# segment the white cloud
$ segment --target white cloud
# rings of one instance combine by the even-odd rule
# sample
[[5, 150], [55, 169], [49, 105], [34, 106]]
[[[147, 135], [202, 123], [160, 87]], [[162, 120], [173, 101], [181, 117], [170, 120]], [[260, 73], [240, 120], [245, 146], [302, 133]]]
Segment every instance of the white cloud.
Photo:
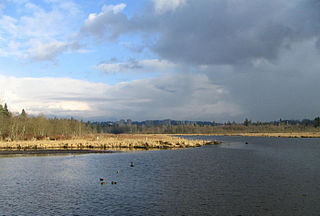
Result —
[[126, 6], [127, 5], [122, 3], [114, 6], [104, 6], [103, 10], [106, 11], [110, 10], [110, 9], [112, 10], [114, 14], [116, 14], [122, 11]]
[[171, 70], [173, 68], [177, 67], [177, 65], [173, 63], [166, 60], [152, 59], [145, 59], [147, 60], [142, 60], [139, 62], [142, 66], [150, 68], [157, 70], [164, 71]]
[[228, 92], [224, 87], [212, 84], [206, 75], [185, 74], [178, 74], [174, 75], [165, 75], [158, 78], [147, 79], [121, 83], [111, 86], [100, 83], [88, 82], [66, 78], [23, 78], [11, 77], [0, 75], [0, 94], [11, 110], [19, 112], [24, 109], [31, 114], [38, 114], [42, 113], [47, 115], [64, 116], [80, 116], [86, 119], [96, 119], [101, 120], [127, 118], [139, 120], [150, 119], [165, 119], [163, 118], [203, 120], [227, 118], [227, 117], [241, 113], [241, 109], [235, 104], [228, 100]]
[[185, 4], [186, 4], [186, 0], [154, 0], [154, 6], [156, 14], [162, 14], [168, 11], [173, 11], [182, 6]]
[[60, 54], [64, 52], [71, 51], [79, 50], [81, 47], [77, 42], [65, 43], [67, 42], [54, 41], [47, 43], [44, 44], [38, 41], [35, 41], [33, 47], [29, 50], [29, 54], [26, 56], [29, 58], [36, 61], [50, 61], [55, 60], [56, 57]]
[[53, 8], [51, 11], [46, 11], [36, 5], [32, 4], [31, 8], [30, 3], [25, 5], [33, 12], [31, 16], [22, 16], [19, 21], [18, 28], [20, 37], [31, 37], [42, 38], [46, 39], [47, 38], [51, 38], [63, 35], [65, 35], [65, 32], [69, 32], [70, 26], [66, 25], [71, 23], [68, 23], [68, 18], [70, 18], [70, 10], [65, 10], [57, 9]]
[[95, 68], [101, 72], [109, 74], [113, 74], [116, 73], [121, 72], [123, 67], [120, 63], [101, 63], [95, 66]]
[[181, 66], [165, 60], [153, 59], [147, 59], [143, 60], [135, 61], [137, 60], [131, 60], [127, 62], [105, 63], [104, 62], [99, 64], [95, 66], [95, 70], [96, 69], [103, 73], [110, 74], [118, 73], [122, 72], [127, 73], [131, 73], [152, 72], [160, 72], [164, 73], [173, 72], [181, 69]]
[[31, 114], [37, 114], [42, 113], [52, 115], [67, 115], [72, 112], [75, 115], [83, 114], [93, 109], [92, 105], [88, 102], [90, 97], [96, 97], [96, 94], [104, 95], [100, 92], [105, 90], [108, 86], [98, 83], [91, 83], [83, 81], [66, 78], [25, 78], [9, 77], [0, 75], [0, 92], [3, 97], [3, 100], [6, 101], [13, 111], [19, 112], [24, 108]]
[[[116, 23], [122, 23], [126, 22], [126, 17], [121, 13], [120, 13], [126, 6], [126, 4], [120, 3], [122, 4], [112, 5], [105, 5], [102, 7], [102, 11], [98, 14], [94, 13], [89, 14], [88, 18], [86, 19], [82, 28], [82, 32], [91, 34], [92, 35], [96, 37], [101, 38], [105, 35], [106, 29], [107, 28], [112, 28], [112, 26]], [[111, 39], [117, 37], [114, 35], [110, 35]]]
[[16, 24], [18, 21], [14, 18], [9, 16], [3, 15], [0, 19], [0, 31], [1, 35], [4, 35], [3, 38], [8, 34], [14, 37], [16, 37], [16, 36], [18, 32]]
[[79, 101], [60, 101], [53, 103], [49, 103], [47, 107], [50, 110], [66, 111], [90, 111], [91, 109], [88, 103], [83, 102]]
[[73, 42], [70, 36], [80, 28], [73, 22], [77, 19], [79, 12], [78, 6], [71, 1], [49, 1], [50, 5], [38, 4], [40, 5], [27, 1], [14, 1], [15, 5], [20, 11], [14, 18], [13, 15], [0, 14], [0, 39], [2, 43], [0, 47], [0, 56], [13, 56], [21, 58], [27, 57], [31, 57], [35, 60], [53, 60], [57, 55], [67, 51], [77, 50], [75, 47], [75, 42]]
[[43, 10], [35, 4], [28, 2], [24, 5], [25, 7], [25, 8], [36, 12], [40, 12]]
[[126, 4], [120, 3], [122, 4], [112, 5], [104, 5], [102, 8], [102, 12], [98, 14], [94, 13], [89, 14], [89, 15], [86, 21], [85, 20], [85, 25], [92, 25], [92, 23], [96, 22], [100, 22], [97, 20], [102, 19], [106, 16], [106, 15], [110, 13], [117, 14], [123, 10], [126, 6]]

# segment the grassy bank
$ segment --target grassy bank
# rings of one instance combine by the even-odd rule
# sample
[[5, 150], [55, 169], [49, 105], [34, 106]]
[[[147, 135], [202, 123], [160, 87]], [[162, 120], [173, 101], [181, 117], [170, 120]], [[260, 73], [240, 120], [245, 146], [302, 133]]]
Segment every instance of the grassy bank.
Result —
[[140, 134], [134, 135], [130, 134], [112, 135], [98, 135], [92, 135], [79, 138], [79, 137], [72, 138], [65, 140], [45, 140], [23, 141], [9, 141], [11, 142], [1, 141], [0, 144], [0, 150], [40, 150], [51, 149], [80, 150], [86, 149], [99, 150], [108, 150], [110, 149], [115, 150], [148, 149], [172, 149], [176, 148], [199, 147], [204, 145], [215, 144], [220, 143], [216, 141], [190, 140], [182, 138], [165, 135], [144, 135]]

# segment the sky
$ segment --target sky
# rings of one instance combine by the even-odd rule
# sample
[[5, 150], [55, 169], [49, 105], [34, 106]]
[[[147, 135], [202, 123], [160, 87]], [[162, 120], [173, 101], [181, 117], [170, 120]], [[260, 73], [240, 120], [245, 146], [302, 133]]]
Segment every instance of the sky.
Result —
[[296, 119], [313, 118], [320, 115], [320, 0], [314, 0], [173, 0], [97, 0], [93, 1], [77, 0], [0, 0], [0, 103], [7, 103], [10, 110], [16, 112], [25, 109], [28, 114], [64, 117], [74, 117], [85, 120], [101, 121], [126, 119], [139, 120], [161, 119], [190, 120], [203, 120], [220, 122], [231, 121], [241, 122], [246, 118], [256, 121], [268, 121], [281, 119]]

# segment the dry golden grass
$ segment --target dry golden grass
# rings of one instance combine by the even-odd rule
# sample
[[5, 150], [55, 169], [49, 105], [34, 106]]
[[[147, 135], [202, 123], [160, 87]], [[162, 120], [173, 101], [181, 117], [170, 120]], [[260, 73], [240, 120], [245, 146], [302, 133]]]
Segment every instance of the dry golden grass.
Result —
[[13, 141], [9, 142], [1, 141], [0, 144], [0, 149], [22, 150], [33, 149], [99, 149], [103, 150], [110, 149], [166, 149], [176, 148], [197, 147], [210, 144], [218, 144], [217, 141], [189, 140], [177, 137], [174, 137], [166, 135], [146, 135], [138, 134], [134, 135], [130, 134], [112, 135], [102, 135], [92, 135], [79, 138], [74, 138], [66, 140], [46, 140], [24, 141]]

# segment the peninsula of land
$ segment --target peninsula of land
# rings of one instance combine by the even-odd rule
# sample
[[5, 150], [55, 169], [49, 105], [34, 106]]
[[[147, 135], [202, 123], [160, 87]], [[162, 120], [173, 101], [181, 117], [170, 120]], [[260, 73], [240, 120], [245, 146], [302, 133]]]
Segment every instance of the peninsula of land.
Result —
[[194, 147], [198, 147], [208, 145], [218, 144], [221, 142], [217, 141], [193, 140], [161, 134], [156, 135], [144, 134], [122, 134], [118, 135], [108, 134], [92, 134], [81, 137], [67, 138], [58, 137], [57, 139], [28, 140], [8, 141], [0, 141], [0, 154], [17, 153], [36, 153], [40, 152], [63, 153], [74, 153], [77, 151], [80, 153], [91, 153], [89, 152], [98, 153], [108, 153], [116, 151], [137, 150], [172, 149]]

